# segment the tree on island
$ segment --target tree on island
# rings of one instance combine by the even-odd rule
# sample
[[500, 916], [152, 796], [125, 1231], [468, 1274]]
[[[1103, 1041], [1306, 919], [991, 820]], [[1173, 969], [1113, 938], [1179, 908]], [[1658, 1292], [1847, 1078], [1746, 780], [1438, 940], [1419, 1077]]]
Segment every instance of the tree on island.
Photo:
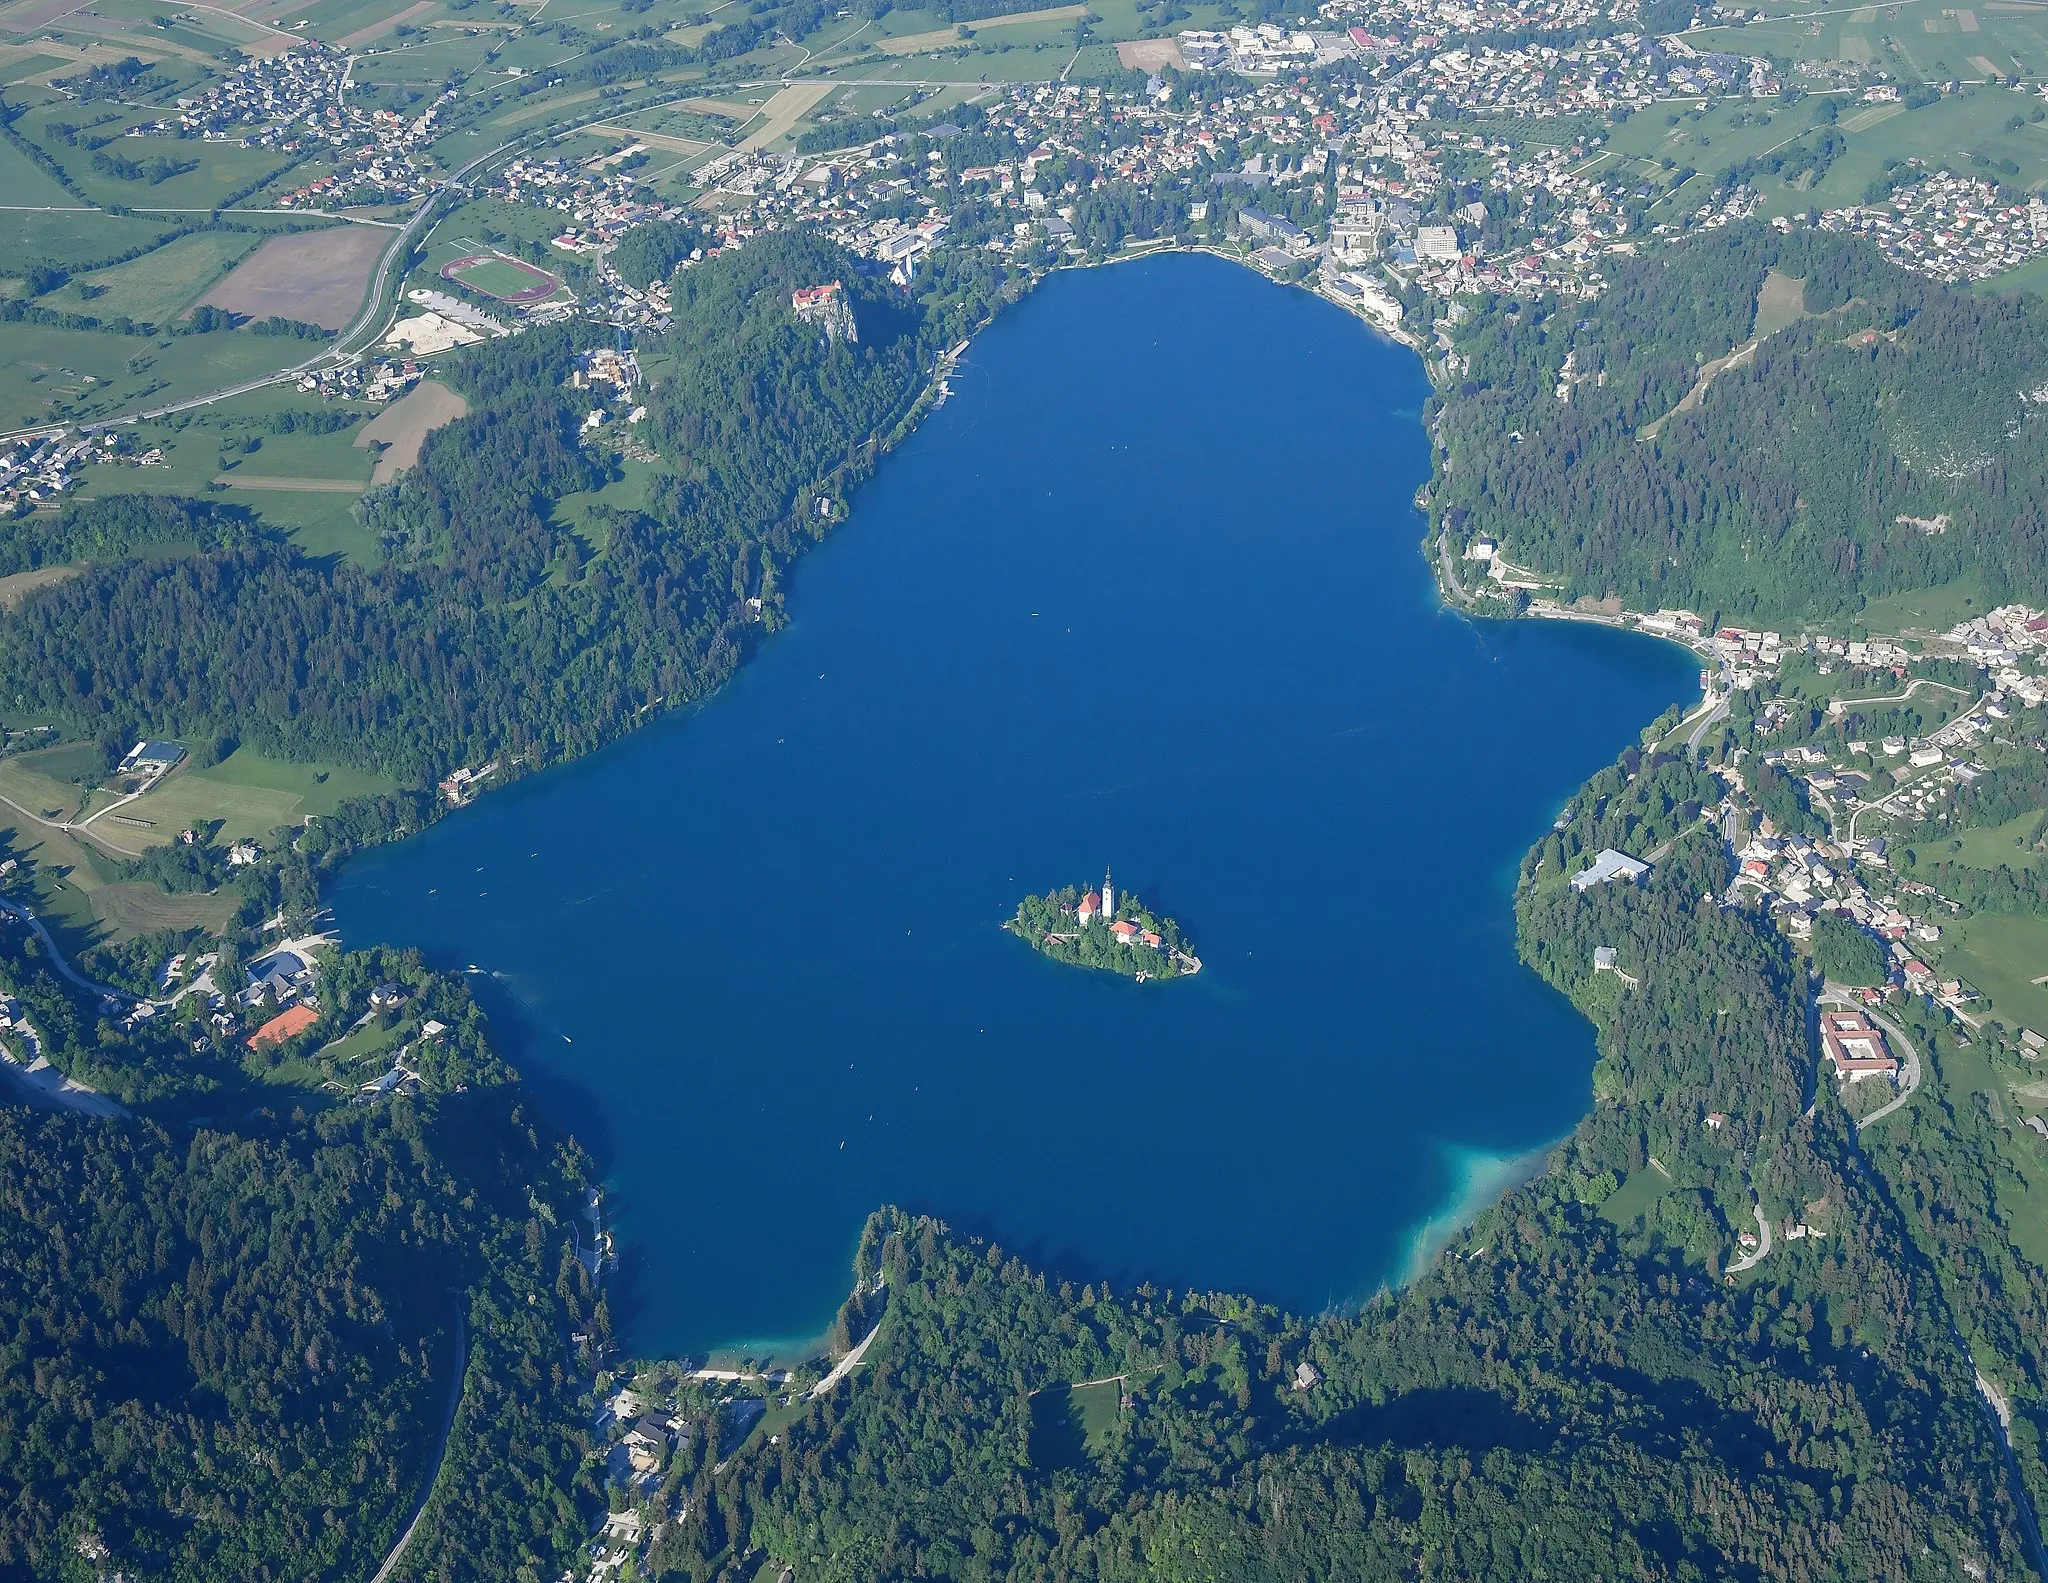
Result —
[[1117, 894], [1106, 874], [1102, 892], [1069, 886], [1042, 896], [1027, 896], [1005, 927], [1054, 960], [1141, 979], [1181, 977], [1199, 970], [1199, 962], [1188, 949], [1176, 920], [1153, 913], [1129, 893]]

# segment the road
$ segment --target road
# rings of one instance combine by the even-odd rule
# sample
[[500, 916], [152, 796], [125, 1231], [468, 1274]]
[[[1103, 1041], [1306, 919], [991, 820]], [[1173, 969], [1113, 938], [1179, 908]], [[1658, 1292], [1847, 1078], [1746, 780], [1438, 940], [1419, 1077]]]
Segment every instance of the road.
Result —
[[65, 978], [93, 995], [131, 1005], [145, 1003], [132, 994], [93, 982], [79, 973], [62, 954], [44, 924], [31, 909], [15, 903], [0, 901], [0, 914], [29, 924], [48, 952], [53, 966]]
[[[271, 374], [154, 408], [94, 420], [76, 425], [81, 433], [99, 433], [117, 426], [165, 417], [285, 383], [330, 366], [339, 366], [356, 355], [350, 345], [367, 330], [381, 330], [397, 312], [387, 311], [383, 298], [395, 264], [408, 255], [418, 232], [436, 216], [443, 199], [457, 191], [470, 174], [519, 144], [516, 138], [474, 158], [441, 183], [398, 230], [378, 260], [363, 310], [331, 344], [313, 357]], [[0, 442], [54, 432], [73, 425], [58, 422], [0, 434]]]
[[458, 1298], [455, 1317], [456, 1333], [456, 1359], [438, 1445], [434, 1453], [432, 1469], [423, 1486], [418, 1503], [408, 1524], [372, 1578], [371, 1583], [386, 1583], [403, 1559], [424, 1515], [444, 1460], [463, 1393], [467, 1362], [467, 1340], [465, 1318]]
[[1463, 587], [1455, 571], [1450, 548], [1448, 527], [1440, 531], [1438, 546], [1440, 562], [1446, 582], [1460, 601], [1469, 604], [1473, 599]]
[[1884, 1105], [1859, 1120], [1856, 1125], [1859, 1133], [1877, 1121], [1899, 1110], [1916, 1092], [1922, 1081], [1922, 1063], [1916, 1048], [1899, 1027], [1889, 1019], [1877, 1014], [1835, 986], [1826, 986], [1819, 997], [1822, 1002], [1861, 1011], [1883, 1032], [1899, 1053], [1902, 1067], [1902, 1079], [1898, 1094]]
[[816, 1400], [826, 1395], [860, 1363], [879, 1333], [880, 1325], [880, 1320], [860, 1343], [851, 1349], [809, 1393], [807, 1399]]
[[1772, 1233], [1770, 1223], [1760, 1205], [1753, 1205], [1753, 1211], [1759, 1233], [1759, 1243], [1757, 1248], [1729, 1263], [1724, 1272], [1731, 1277], [1745, 1272], [1761, 1262], [1772, 1251]]

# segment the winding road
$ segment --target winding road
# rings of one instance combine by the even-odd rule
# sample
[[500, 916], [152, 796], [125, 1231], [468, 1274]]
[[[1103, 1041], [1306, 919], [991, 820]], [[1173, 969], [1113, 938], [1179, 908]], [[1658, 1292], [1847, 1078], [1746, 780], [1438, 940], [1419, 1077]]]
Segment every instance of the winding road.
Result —
[[466, 1375], [468, 1344], [462, 1304], [458, 1301], [455, 1314], [456, 1336], [456, 1359], [438, 1445], [434, 1453], [432, 1469], [423, 1486], [418, 1503], [406, 1527], [371, 1579], [371, 1583], [386, 1583], [402, 1561], [425, 1513], [444, 1461], [462, 1396]]
[[1863, 1006], [1841, 989], [1831, 985], [1824, 988], [1819, 998], [1821, 1002], [1863, 1012], [1892, 1042], [1900, 1056], [1902, 1075], [1899, 1091], [1895, 1097], [1857, 1122], [1856, 1129], [1859, 1133], [1877, 1121], [1899, 1110], [1916, 1092], [1922, 1081], [1922, 1063], [1916, 1047], [1895, 1023]]
[[1725, 1274], [1730, 1277], [1743, 1273], [1760, 1263], [1772, 1251], [1773, 1241], [1771, 1226], [1760, 1205], [1753, 1205], [1753, 1212], [1759, 1233], [1759, 1243], [1757, 1248], [1729, 1263], [1726, 1267]]

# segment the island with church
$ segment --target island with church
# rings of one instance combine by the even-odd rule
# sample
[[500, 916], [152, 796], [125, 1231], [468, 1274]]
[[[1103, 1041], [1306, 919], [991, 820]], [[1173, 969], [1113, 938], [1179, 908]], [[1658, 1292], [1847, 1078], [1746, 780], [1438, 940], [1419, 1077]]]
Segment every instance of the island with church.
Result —
[[1147, 910], [1131, 892], [1118, 893], [1107, 871], [1099, 889], [1078, 890], [1071, 886], [1043, 895], [1027, 896], [1004, 927], [1058, 962], [1117, 973], [1140, 982], [1187, 977], [1202, 970], [1199, 958], [1189, 951], [1177, 922]]

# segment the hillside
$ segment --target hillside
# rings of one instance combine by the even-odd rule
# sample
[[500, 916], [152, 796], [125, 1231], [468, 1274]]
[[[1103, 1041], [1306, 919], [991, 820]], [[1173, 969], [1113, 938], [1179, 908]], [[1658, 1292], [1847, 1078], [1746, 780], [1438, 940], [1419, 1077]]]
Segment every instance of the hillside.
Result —
[[[2048, 598], [2048, 413], [2041, 410], [2048, 355], [2048, 306], [2031, 297], [1981, 295], [1928, 282], [1885, 263], [1868, 244], [1829, 235], [1736, 227], [1613, 265], [1610, 289], [1594, 302], [1493, 300], [1454, 332], [1459, 366], [1440, 405], [1442, 467], [1432, 509], [1458, 540], [1490, 534], [1515, 564], [1563, 581], [1568, 596], [1617, 594], [1629, 608], [1686, 607], [1756, 621], [1848, 620], [1872, 598], [1969, 579], [1989, 604]], [[1758, 303], [1770, 271], [1793, 288], [1790, 323], [1758, 326]], [[1744, 354], [1701, 385], [1705, 365]]]

